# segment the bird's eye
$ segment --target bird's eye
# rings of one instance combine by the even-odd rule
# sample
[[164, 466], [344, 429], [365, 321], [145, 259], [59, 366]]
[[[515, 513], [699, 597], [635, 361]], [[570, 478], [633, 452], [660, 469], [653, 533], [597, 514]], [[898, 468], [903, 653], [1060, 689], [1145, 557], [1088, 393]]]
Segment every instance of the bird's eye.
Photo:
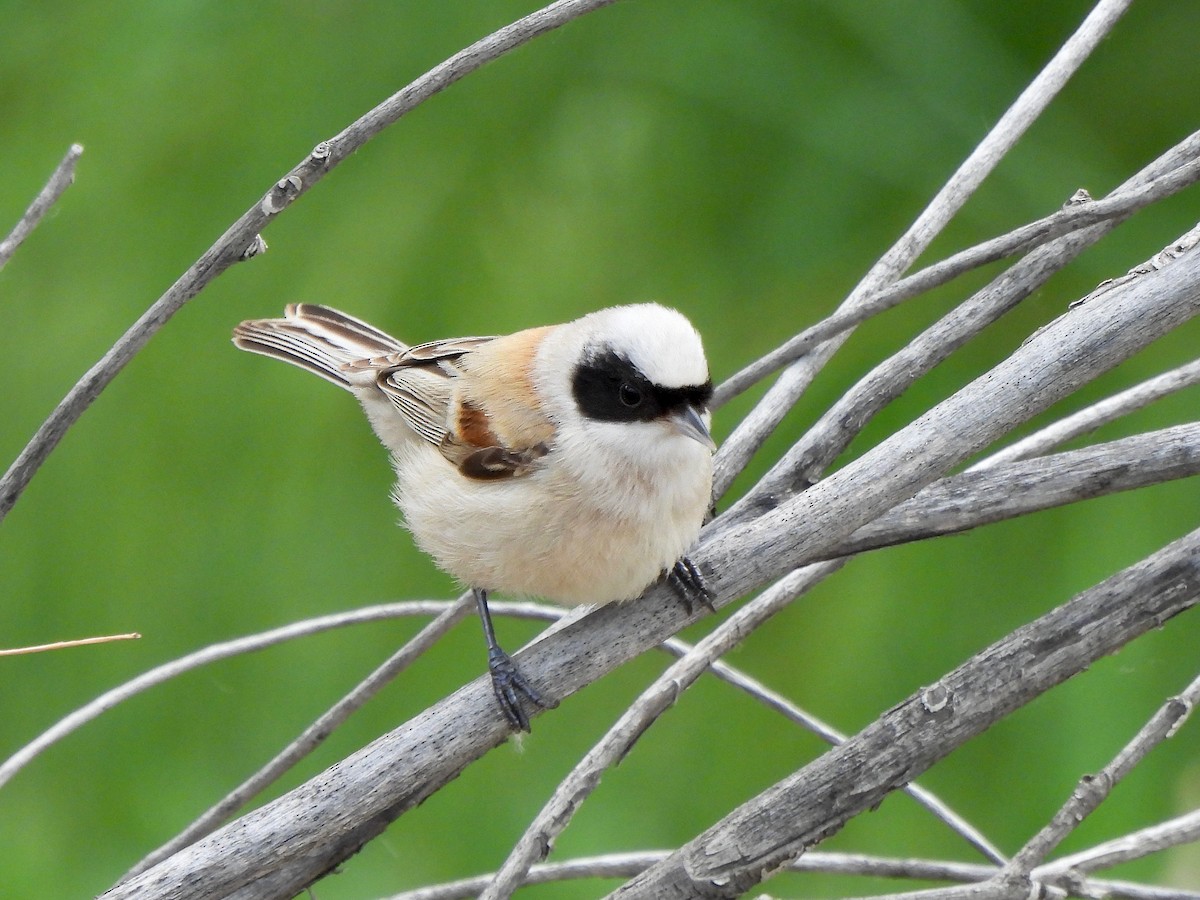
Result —
[[641, 391], [635, 386], [627, 382], [623, 382], [620, 386], [618, 392], [618, 397], [620, 401], [625, 407], [630, 408], [636, 407], [642, 402], [643, 396]]

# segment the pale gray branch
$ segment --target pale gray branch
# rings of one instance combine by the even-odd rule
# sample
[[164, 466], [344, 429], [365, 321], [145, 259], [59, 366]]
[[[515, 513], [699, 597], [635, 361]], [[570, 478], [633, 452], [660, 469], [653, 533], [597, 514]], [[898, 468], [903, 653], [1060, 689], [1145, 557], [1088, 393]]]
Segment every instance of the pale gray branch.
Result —
[[344, 722], [474, 609], [474, 598], [468, 591], [452, 604], [303, 731], [300, 735], [259, 770], [192, 822], [180, 834], [139, 861], [123, 878], [134, 876], [219, 827], [235, 812], [281, 777], [302, 759], [317, 748]]
[[730, 650], [764, 622], [787, 606], [794, 598], [841, 567], [842, 562], [832, 562], [804, 568], [790, 573], [757, 598], [739, 609], [656, 679], [630, 706], [562, 781], [518, 841], [501, 868], [482, 894], [480, 900], [504, 900], [525, 882], [530, 867], [546, 857], [553, 843], [583, 802], [598, 786], [602, 773], [625, 757], [636, 741], [711, 665], [714, 660]]
[[[823, 853], [814, 852], [795, 861], [786, 868], [793, 872], [819, 872], [836, 874], [932, 880], [969, 881], [985, 879], [995, 871], [994, 867], [950, 862], [894, 859], [857, 854]], [[530, 871], [525, 885], [543, 884], [571, 879], [607, 877], [630, 877], [667, 857], [670, 851], [645, 851], [638, 853], [613, 854], [565, 861], [560, 863], [534, 865]], [[390, 896], [385, 900], [466, 900], [478, 897], [494, 877], [494, 873], [444, 884], [413, 890]]]
[[1046, 888], [1052, 887], [1073, 894], [1082, 870], [1074, 872], [1063, 859], [1050, 864], [1043, 864], [1046, 857], [1106, 799], [1112, 791], [1150, 751], [1178, 731], [1200, 700], [1200, 678], [1196, 678], [1179, 695], [1168, 700], [1113, 760], [1096, 774], [1083, 776], [1070, 797], [1046, 825], [1001, 869], [982, 882], [969, 885], [910, 892], [891, 896], [891, 900], [1020, 900], [1032, 896], [1041, 896]]
[[[728, 514], [727, 525], [765, 505], [769, 506], [814, 482], [859, 433], [869, 420], [922, 376], [1044, 284], [1056, 272], [1118, 225], [1116, 218], [1061, 237], [1029, 254], [927, 329], [890, 358], [879, 364], [841, 397]], [[1128, 190], [1155, 181], [1163, 172], [1200, 159], [1200, 132], [1196, 132], [1126, 181], [1119, 190]], [[723, 445], [717, 460], [718, 479], [726, 484], [744, 464], [752, 441], [748, 438], [727, 454]], [[775, 426], [764, 416], [748, 421], [760, 441]], [[804, 358], [794, 365], [805, 365]]]
[[963, 531], [1037, 511], [1200, 474], [1200, 423], [1190, 423], [1073, 451], [966, 472], [936, 481], [911, 498], [859, 529], [835, 550], [838, 556]]
[[[894, 282], [924, 251], [1047, 106], [1129, 7], [1131, 0], [1101, 0], [1074, 34], [1070, 37], [966, 159], [898, 241], [876, 262], [838, 309], [854, 309], [878, 291]], [[752, 423], [735, 429], [717, 461], [715, 480], [716, 495], [720, 495], [791, 407], [771, 407], [757, 410]], [[818, 359], [827, 360], [852, 332], [844, 331], [826, 341]], [[797, 362], [809, 383], [824, 362]], [[801, 388], [798, 384], [793, 392], [797, 398]]]
[[[995, 868], [987, 865], [935, 860], [898, 859], [859, 854], [811, 852], [788, 864], [785, 871], [796, 873], [818, 873], [885, 878], [965, 882], [982, 881], [994, 874]], [[533, 866], [525, 885], [532, 885], [586, 878], [631, 877], [667, 857], [669, 850], [609, 854]], [[1160, 889], [1114, 881], [1084, 880], [1080, 885], [1090, 897], [1102, 896], [1114, 900], [1200, 900], [1200, 892]], [[407, 891], [390, 896], [385, 900], [474, 900], [495, 875], [489, 874]]]
[[1026, 253], [1061, 236], [1112, 220], [1120, 221], [1146, 206], [1177, 193], [1200, 179], [1200, 160], [1192, 159], [1165, 173], [1144, 182], [1131, 182], [1099, 201], [1093, 200], [1083, 192], [1052, 214], [955, 254], [868, 296], [852, 308], [841, 307], [830, 316], [807, 329], [722, 382], [714, 394], [713, 406], [717, 408], [764, 378], [807, 353], [819, 343], [922, 294], [948, 283], [964, 273], [1013, 255]]
[[1007, 447], [970, 467], [969, 472], [979, 472], [1013, 461], [1026, 459], [1044, 453], [1058, 445], [1091, 432], [1101, 426], [1145, 407], [1157, 400], [1200, 382], [1200, 360], [1196, 360], [1131, 387], [1062, 419]]
[[4, 267], [15, 252], [41, 221], [74, 180], [75, 168], [85, 148], [77, 143], [71, 146], [47, 182], [9, 234], [0, 243], [0, 270]]
[[[882, 878], [908, 878], [920, 881], [978, 882], [988, 880], [996, 871], [995, 867], [978, 863], [959, 863], [938, 859], [896, 859], [859, 853], [825, 853], [814, 851], [788, 863], [782, 871]], [[564, 862], [536, 865], [529, 871], [527, 886], [588, 878], [632, 877], [671, 855], [666, 849], [627, 853], [607, 853], [603, 856], [569, 859]], [[1107, 900], [1200, 900], [1200, 892], [1170, 888], [1157, 888], [1120, 881], [1106, 881], [1087, 878], [1077, 885], [1084, 892], [1076, 895], [1094, 898], [1101, 896]], [[493, 873], [389, 895], [385, 900], [474, 900], [493, 878]], [[886, 900], [896, 900], [896, 894], [886, 894]], [[884, 900], [877, 897], [864, 900]]]
[[736, 810], [662, 862], [648, 869], [610, 896], [623, 899], [736, 898], [783, 864], [840, 828], [850, 817], [875, 805], [957, 747], [1025, 703], [1132, 640], [1200, 602], [1200, 531], [1195, 531], [1004, 638], [930, 686], [905, 700], [852, 738]]
[[1074, 872], [1088, 873], [1142, 858], [1182, 844], [1200, 841], [1200, 809], [1103, 843], [1071, 855], [1058, 858], [1045, 865], [1034, 870], [1034, 879], [1039, 880], [1053, 879], [1058, 874]]

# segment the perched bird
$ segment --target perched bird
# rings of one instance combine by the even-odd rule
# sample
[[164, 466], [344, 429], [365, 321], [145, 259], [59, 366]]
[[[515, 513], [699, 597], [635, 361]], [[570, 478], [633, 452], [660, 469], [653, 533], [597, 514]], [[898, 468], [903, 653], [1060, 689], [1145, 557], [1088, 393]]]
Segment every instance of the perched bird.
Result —
[[497, 644], [487, 605], [489, 590], [542, 597], [564, 605], [595, 604], [632, 599], [665, 572], [687, 603], [710, 600], [699, 572], [684, 554], [696, 539], [711, 501], [713, 444], [708, 425], [712, 388], [700, 336], [683, 314], [653, 303], [603, 309], [564, 324], [528, 329], [504, 336], [449, 339], [410, 346], [351, 316], [321, 305], [291, 304], [282, 319], [248, 320], [234, 328], [237, 347], [298, 365], [353, 393], [360, 401], [377, 436], [390, 452], [397, 478], [393, 496], [418, 546], [474, 593], [487, 641], [493, 687], [502, 710], [513, 727], [530, 730], [520, 696], [543, 708], [549, 705]]

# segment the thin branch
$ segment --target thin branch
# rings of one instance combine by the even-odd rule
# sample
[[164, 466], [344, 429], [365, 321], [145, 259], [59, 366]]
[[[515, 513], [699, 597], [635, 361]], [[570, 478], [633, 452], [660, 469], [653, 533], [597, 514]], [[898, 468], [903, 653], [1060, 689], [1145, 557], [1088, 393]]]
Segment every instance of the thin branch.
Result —
[[320, 143], [246, 212], [131, 326], [103, 357], [77, 382], [40, 427], [0, 481], [0, 522], [4, 519], [38, 469], [74, 422], [158, 330], [189, 300], [229, 267], [266, 249], [259, 232], [331, 170], [378, 133], [435, 94], [511, 50], [586, 13], [611, 4], [616, 0], [559, 0], [474, 43], [421, 76], [329, 140]]
[[19, 247], [73, 182], [77, 163], [84, 150], [82, 145], [75, 143], [69, 149], [52, 174], [50, 178], [9, 234], [0, 243], [0, 270], [4, 267]]
[[1136, 860], [1160, 851], [1200, 840], [1200, 809], [1103, 843], [1071, 855], [1058, 858], [1033, 871], [1034, 880], [1051, 880], [1065, 873], [1088, 873]]
[[[384, 620], [407, 614], [428, 614], [422, 609], [419, 601], [408, 601], [403, 603], [379, 605], [310, 619], [256, 634], [212, 645], [154, 668], [133, 679], [106, 692], [65, 717], [15, 753], [0, 766], [0, 787], [9, 781], [18, 771], [51, 746], [119, 704], [143, 692], [197, 668], [228, 658], [261, 650], [290, 640], [360, 623]], [[439, 609], [445, 609], [445, 602], [439, 602]]]
[[137, 633], [121, 634], [60, 641], [47, 644], [30, 646], [18, 648], [0, 649], [0, 657], [30, 654], [111, 642], [140, 639], [141, 635]]
[[[1083, 22], [971, 153], [905, 233], [871, 268], [838, 309], [852, 309], [864, 302], [874, 293], [895, 281], [924, 251], [1052, 100], [1129, 7], [1133, 0], [1101, 0]], [[791, 407], [773, 410], [774, 425], [766, 429], [762, 421], [755, 421], [755, 436], [740, 435], [740, 426], [725, 443], [732, 448], [718, 457], [715, 492], [720, 495]], [[822, 358], [828, 358], [852, 333], [845, 331], [829, 340], [822, 349]], [[814, 377], [820, 366], [803, 366], [804, 370]]]
[[[1007, 447], [970, 467], [967, 472], [979, 472], [1007, 463], [1040, 455], [1061, 444], [1087, 434], [1104, 425], [1147, 406], [1159, 399], [1200, 382], [1200, 359], [1147, 380], [1066, 417]], [[1192, 233], [1200, 240], [1200, 229]]]
[[[1062, 237], [1026, 256], [907, 344], [904, 348], [875, 367], [839, 399], [739, 502], [729, 510], [722, 527], [729, 527], [766, 505], [771, 506], [814, 482], [872, 418], [920, 377], [1025, 299], [1084, 250], [1106, 235], [1119, 222], [1111, 220]], [[1168, 151], [1123, 184], [1121, 190], [1154, 180], [1165, 168], [1178, 165], [1181, 159], [1200, 159], [1200, 131]], [[739, 456], [748, 448], [741, 446], [728, 455], [718, 454], [716, 465], [720, 481], [732, 478], [735, 469], [746, 461]], [[1187, 244], [1187, 234], [1171, 246]], [[762, 430], [764, 423], [756, 420], [753, 427]]]
[[832, 552], [842, 555], [961, 532], [1038, 511], [1200, 474], [1200, 423], [1191, 423], [1075, 450], [946, 477], [929, 485], [910, 499], [863, 526]]
[[[995, 871], [993, 867], [958, 863], [914, 860], [897, 860], [858, 854], [814, 853], [795, 861], [787, 870], [794, 872], [817, 872], [846, 875], [967, 881], [984, 879]], [[631, 877], [665, 858], [670, 851], [644, 851], [637, 853], [617, 853], [532, 866], [524, 886], [584, 878]], [[497, 873], [485, 875], [408, 891], [386, 898], [386, 900], [475, 900]]]
[[555, 840], [585, 800], [599, 784], [602, 773], [625, 757], [638, 739], [711, 665], [714, 660], [741, 642], [746, 636], [798, 596], [840, 568], [843, 562], [839, 561], [809, 567], [790, 573], [754, 600], [743, 606], [658, 677], [627, 709], [563, 780], [517, 842], [503, 865], [481, 896], [479, 900], [505, 900], [524, 883], [530, 867], [545, 858]]
[[132, 877], [210, 833], [226, 821], [235, 812], [276, 781], [306, 756], [320, 746], [334, 731], [468, 614], [474, 607], [473, 597], [468, 591], [452, 604], [303, 731], [300, 735], [259, 770], [192, 822], [177, 836], [142, 859], [124, 875], [123, 880]]
[[1200, 700], [1200, 677], [1196, 677], [1178, 696], [1170, 698], [1108, 764], [1096, 774], [1083, 777], [1073, 793], [1047, 825], [1012, 858], [995, 880], [1006, 890], [997, 897], [1007, 894], [1014, 888], [1025, 888], [1018, 896], [1026, 896], [1032, 885], [1031, 872], [1109, 796], [1114, 788], [1157, 746], [1177, 733]]
[[[783, 870], [794, 874], [817, 873], [835, 875], [932, 881], [981, 882], [995, 874], [995, 866], [936, 860], [887, 858], [863, 854], [819, 852], [814, 851], [790, 862]], [[631, 877], [666, 858], [670, 851], [649, 851], [607, 854], [533, 866], [524, 885], [531, 886], [585, 878], [602, 878]], [[1077, 886], [1083, 890], [1078, 896], [1102, 897], [1112, 900], [1200, 900], [1200, 892], [1158, 888], [1116, 881], [1084, 879]], [[385, 900], [475, 900], [496, 875], [492, 873], [411, 890], [390, 896]], [[888, 900], [894, 900], [894, 895], [885, 895]], [[882, 900], [879, 896], [868, 900]]]
[[[718, 658], [711, 663], [710, 670], [712, 675], [743, 691], [758, 702], [770, 709], [779, 713], [832, 745], [840, 744], [846, 739], [846, 735], [799, 707], [791, 701]], [[991, 862], [1002, 865], [1008, 858], [980, 832], [933, 793], [914, 783], [903, 786], [904, 791]], [[692, 646], [678, 639], [673, 638], [663, 643], [663, 648], [677, 656], [683, 656], [693, 650]]]
[[827, 318], [808, 328], [722, 382], [714, 394], [713, 407], [717, 408], [766, 377], [805, 354], [821, 342], [920, 295], [946, 284], [965, 273], [1010, 256], [1026, 253], [1059, 237], [1111, 220], [1122, 221], [1137, 211], [1179, 192], [1200, 180], [1200, 159], [1194, 159], [1143, 183], [1130, 183], [1100, 200], [1078, 193], [1056, 212], [955, 254], [868, 296], [853, 308], [842, 307]]

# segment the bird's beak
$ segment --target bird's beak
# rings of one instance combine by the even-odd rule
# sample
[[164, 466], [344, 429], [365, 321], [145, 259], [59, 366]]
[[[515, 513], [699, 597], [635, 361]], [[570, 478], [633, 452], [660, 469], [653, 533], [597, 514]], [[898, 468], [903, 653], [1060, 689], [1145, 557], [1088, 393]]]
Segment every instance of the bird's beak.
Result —
[[712, 438], [709, 428], [700, 412], [693, 405], [686, 405], [680, 410], [671, 416], [669, 421], [676, 431], [680, 434], [698, 441], [712, 451], [716, 450], [716, 445]]

